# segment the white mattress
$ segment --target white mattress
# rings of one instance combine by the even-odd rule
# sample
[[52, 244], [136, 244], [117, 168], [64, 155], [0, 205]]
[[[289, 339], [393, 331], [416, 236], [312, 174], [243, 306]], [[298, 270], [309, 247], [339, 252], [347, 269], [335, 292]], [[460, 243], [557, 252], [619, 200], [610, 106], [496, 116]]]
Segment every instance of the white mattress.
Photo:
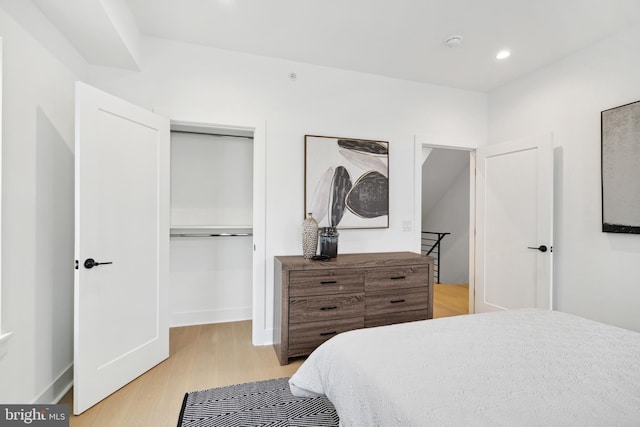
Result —
[[640, 334], [563, 313], [543, 310], [527, 309], [438, 319], [347, 332], [332, 338], [313, 352], [289, 381], [292, 391], [296, 396], [325, 395], [334, 403], [343, 427], [439, 426], [640, 426]]

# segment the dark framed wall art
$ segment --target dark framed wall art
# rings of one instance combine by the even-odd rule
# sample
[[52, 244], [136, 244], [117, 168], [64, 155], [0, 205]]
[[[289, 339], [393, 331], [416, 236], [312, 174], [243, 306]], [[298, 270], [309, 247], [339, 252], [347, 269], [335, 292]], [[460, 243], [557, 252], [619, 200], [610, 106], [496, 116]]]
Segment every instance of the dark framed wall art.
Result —
[[607, 232], [640, 234], [640, 101], [605, 110], [601, 112], [601, 164], [602, 186], [602, 231]]
[[388, 228], [389, 224], [389, 143], [384, 141], [305, 135], [305, 213], [311, 213], [320, 227], [355, 228]]

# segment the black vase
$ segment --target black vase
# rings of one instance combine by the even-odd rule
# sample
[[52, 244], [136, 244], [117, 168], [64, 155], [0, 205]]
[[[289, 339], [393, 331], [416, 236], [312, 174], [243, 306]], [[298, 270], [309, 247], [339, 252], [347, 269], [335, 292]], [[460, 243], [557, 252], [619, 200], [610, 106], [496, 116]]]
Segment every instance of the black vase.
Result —
[[339, 234], [335, 227], [322, 227], [320, 234], [320, 253], [322, 256], [326, 256], [330, 258], [334, 258], [337, 257], [338, 244], [338, 240]]

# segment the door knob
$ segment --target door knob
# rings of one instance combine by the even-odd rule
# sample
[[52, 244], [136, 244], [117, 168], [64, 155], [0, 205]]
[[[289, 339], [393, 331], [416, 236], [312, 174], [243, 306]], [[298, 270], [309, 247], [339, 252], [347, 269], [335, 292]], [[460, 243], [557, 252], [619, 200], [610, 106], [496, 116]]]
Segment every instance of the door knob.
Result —
[[543, 245], [538, 246], [540, 247], [528, 247], [528, 249], [535, 249], [540, 251], [541, 252], [546, 252], [548, 250], [547, 246]]
[[108, 264], [112, 264], [112, 262], [97, 262], [92, 258], [87, 258], [84, 262], [84, 266], [85, 268], [90, 269], [96, 266]]

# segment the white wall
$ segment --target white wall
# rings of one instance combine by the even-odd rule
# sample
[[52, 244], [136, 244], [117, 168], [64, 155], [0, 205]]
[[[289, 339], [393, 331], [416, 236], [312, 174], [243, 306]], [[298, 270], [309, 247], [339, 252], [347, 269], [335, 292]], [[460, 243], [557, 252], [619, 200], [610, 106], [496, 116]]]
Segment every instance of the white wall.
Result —
[[[273, 256], [288, 254], [301, 254], [301, 226], [304, 216], [304, 135], [309, 134], [383, 140], [390, 141], [390, 229], [341, 230], [339, 246], [341, 252], [360, 252], [412, 250], [415, 240], [413, 231], [402, 231], [402, 221], [420, 222], [420, 218], [414, 218], [413, 140], [416, 134], [443, 134], [462, 140], [483, 140], [486, 135], [486, 94], [407, 82], [363, 74], [237, 53], [199, 46], [146, 38], [142, 44], [142, 71], [135, 73], [98, 68], [93, 69], [91, 83], [109, 92], [177, 120], [217, 123], [263, 120], [266, 124], [266, 279], [265, 300], [256, 302], [264, 306], [265, 318], [253, 320], [262, 324], [267, 337], [273, 322]], [[288, 79], [291, 72], [297, 73], [297, 81]]]
[[45, 49], [4, 11], [0, 9], [0, 31], [4, 44], [3, 132], [2, 251], [2, 329], [13, 333], [7, 345], [7, 353], [0, 361], [0, 403], [52, 402], [66, 389], [72, 378], [73, 344], [73, 131], [74, 98], [73, 85], [78, 76]]
[[171, 225], [188, 225], [235, 226], [252, 224], [253, 168], [253, 142], [252, 138], [177, 132], [171, 133]]
[[640, 99], [640, 27], [636, 27], [599, 43], [490, 93], [489, 100], [489, 141], [493, 143], [553, 131], [555, 148], [554, 221], [555, 308], [561, 310], [640, 331], [638, 266], [640, 262], [640, 235], [621, 235], [601, 232], [600, 111]]

